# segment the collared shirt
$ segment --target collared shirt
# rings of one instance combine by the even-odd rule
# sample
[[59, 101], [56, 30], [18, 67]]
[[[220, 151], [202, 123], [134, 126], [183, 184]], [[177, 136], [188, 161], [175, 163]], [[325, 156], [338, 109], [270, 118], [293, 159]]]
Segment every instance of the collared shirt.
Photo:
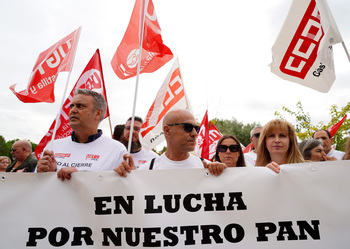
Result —
[[[94, 141], [99, 138], [102, 134], [102, 130], [100, 129], [98, 129], [98, 133], [94, 134], [89, 136], [87, 141], [83, 143], [89, 143]], [[79, 143], [79, 142], [76, 136], [74, 131], [72, 131], [71, 136], [72, 141]]]

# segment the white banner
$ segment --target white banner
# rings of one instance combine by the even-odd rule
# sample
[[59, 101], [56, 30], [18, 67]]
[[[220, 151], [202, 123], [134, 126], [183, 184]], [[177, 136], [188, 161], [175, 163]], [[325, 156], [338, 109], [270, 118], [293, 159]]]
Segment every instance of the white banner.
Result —
[[0, 248], [113, 248], [290, 248], [349, 248], [350, 220], [350, 161], [340, 161], [289, 165], [283, 165], [280, 174], [276, 174], [266, 167], [229, 168], [219, 177], [211, 176], [205, 169], [179, 170], [134, 171], [125, 178], [120, 177], [114, 172], [88, 172], [74, 173], [71, 180], [60, 181], [54, 173], [39, 174], [31, 173], [1, 173], [0, 190], [0, 211], [1, 215], [0, 230]]

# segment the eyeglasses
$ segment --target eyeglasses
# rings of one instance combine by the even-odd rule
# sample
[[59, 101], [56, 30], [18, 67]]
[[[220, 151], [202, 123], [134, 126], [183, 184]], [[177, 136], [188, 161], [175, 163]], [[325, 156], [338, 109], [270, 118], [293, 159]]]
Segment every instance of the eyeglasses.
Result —
[[217, 149], [219, 153], [220, 152], [226, 152], [228, 148], [230, 151], [231, 152], [239, 152], [240, 148], [240, 146], [236, 144], [237, 145], [229, 145], [231, 146], [223, 145], [219, 145]]
[[11, 152], [14, 152], [18, 150], [19, 149], [13, 148], [11, 148]]
[[[133, 127], [133, 130], [137, 132], [141, 131], [140, 130], [140, 127]], [[131, 129], [131, 126], [127, 126], [124, 128], [128, 131], [132, 130]]]
[[184, 128], [185, 132], [189, 133], [192, 132], [193, 129], [195, 129], [195, 130], [198, 134], [200, 130], [200, 126], [191, 124], [192, 123], [174, 123], [172, 124], [168, 124], [168, 126], [183, 125], [184, 125]]
[[260, 137], [260, 133], [255, 133], [255, 135], [254, 133], [252, 137], [254, 137], [254, 135], [257, 139], [258, 138]]

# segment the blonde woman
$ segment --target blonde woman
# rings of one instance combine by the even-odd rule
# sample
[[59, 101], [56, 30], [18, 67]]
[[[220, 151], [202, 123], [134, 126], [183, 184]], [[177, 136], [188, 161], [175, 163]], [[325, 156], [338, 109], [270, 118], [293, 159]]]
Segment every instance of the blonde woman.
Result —
[[303, 163], [304, 161], [303, 157], [299, 151], [298, 144], [294, 128], [289, 122], [280, 119], [276, 119], [268, 122], [263, 128], [260, 135], [257, 155], [256, 166], [265, 166], [273, 170], [274, 172], [279, 173], [280, 171], [280, 165], [284, 164], [299, 163]]

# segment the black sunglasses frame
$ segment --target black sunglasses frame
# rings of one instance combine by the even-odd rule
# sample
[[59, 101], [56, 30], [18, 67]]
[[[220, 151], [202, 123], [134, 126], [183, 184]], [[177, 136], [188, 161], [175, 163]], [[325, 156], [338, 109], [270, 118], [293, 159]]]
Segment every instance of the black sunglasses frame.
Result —
[[254, 136], [257, 138], [261, 137], [260, 136], [260, 132], [258, 133], [253, 134], [252, 138]]
[[231, 146], [223, 145], [218, 145], [218, 149], [217, 147], [218, 152], [227, 152], [227, 148], [228, 150], [229, 148], [230, 152], [239, 152], [240, 150], [240, 145], [236, 144], [234, 145], [229, 145]]
[[168, 124], [168, 126], [183, 125], [184, 125], [184, 128], [185, 132], [189, 133], [192, 132], [193, 129], [195, 129], [195, 130], [198, 134], [200, 130], [200, 126], [191, 124], [192, 123], [174, 123], [172, 124]]

